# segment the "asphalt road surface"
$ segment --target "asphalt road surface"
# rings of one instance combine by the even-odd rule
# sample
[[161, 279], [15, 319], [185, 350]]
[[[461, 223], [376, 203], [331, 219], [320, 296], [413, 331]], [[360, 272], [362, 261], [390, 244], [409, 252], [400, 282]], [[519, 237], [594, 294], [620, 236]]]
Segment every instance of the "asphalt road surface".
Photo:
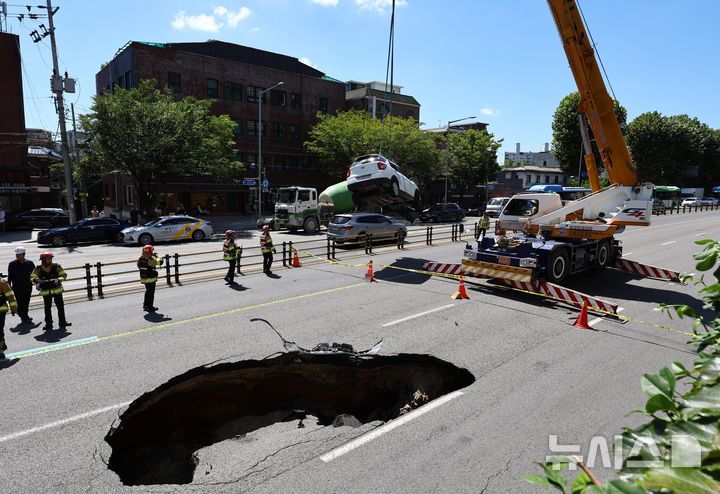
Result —
[[[584, 456], [593, 435], [609, 438], [641, 419], [628, 413], [645, 402], [639, 378], [675, 361], [691, 362], [694, 354], [685, 343], [690, 325], [652, 310], [659, 303], [691, 303], [698, 307], [695, 288], [635, 278], [614, 270], [575, 278], [572, 287], [620, 304], [629, 322], [593, 320], [593, 332], [572, 327], [577, 312], [554, 302], [481, 286], [470, 288], [470, 300], [451, 300], [457, 282], [404, 270], [420, 267], [424, 261], [459, 262], [464, 243], [454, 242], [399, 251], [389, 246], [373, 256], [378, 283], [364, 283], [366, 256], [348, 259], [344, 266], [315, 262], [294, 270], [276, 266], [274, 278], [255, 273], [241, 277], [235, 289], [224, 285], [216, 273], [210, 280], [157, 290], [156, 304], [161, 310], [152, 316], [141, 311], [142, 293], [134, 292], [66, 305], [71, 328], [48, 339], [39, 326], [23, 328], [9, 315], [5, 331], [11, 359], [0, 364], [0, 492], [476, 492], [495, 493], [547, 492], [523, 482], [521, 475], [538, 470], [533, 464], [549, 455], [549, 435], [556, 435], [558, 444], [578, 444]], [[261, 359], [283, 351], [280, 339], [267, 326], [249, 321], [254, 317], [266, 318], [288, 339], [308, 348], [319, 342], [344, 342], [364, 350], [383, 337], [382, 354], [428, 354], [470, 371], [476, 382], [384, 427], [377, 421], [355, 426], [319, 426], [313, 418], [286, 420], [199, 450], [192, 484], [127, 487], [105, 464], [112, 452], [104, 437], [130, 402], [187, 370], [213, 362]], [[653, 227], [623, 232], [625, 257], [680, 271], [692, 271], [697, 238], [720, 238], [718, 212], [655, 218]], [[594, 465], [600, 478], [612, 478], [613, 470]], [[187, 408], [216, 406], [212, 402], [186, 403]], [[30, 312], [40, 322], [41, 309]]]

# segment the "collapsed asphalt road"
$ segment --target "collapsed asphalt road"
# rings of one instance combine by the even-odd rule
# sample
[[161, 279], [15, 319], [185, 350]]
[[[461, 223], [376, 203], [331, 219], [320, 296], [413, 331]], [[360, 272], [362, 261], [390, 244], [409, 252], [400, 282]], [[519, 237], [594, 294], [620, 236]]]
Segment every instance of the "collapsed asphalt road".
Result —
[[201, 448], [281, 422], [312, 416], [323, 426], [332, 425], [339, 416], [351, 415], [361, 423], [391, 420], [429, 401], [472, 384], [476, 378], [468, 371], [428, 355], [405, 354], [389, 356], [292, 352], [265, 360], [249, 360], [194, 368], [136, 399], [121, 416], [119, 425], [112, 428], [105, 438], [112, 450], [108, 465], [126, 485], [185, 484], [192, 482], [197, 461], [195, 452]]

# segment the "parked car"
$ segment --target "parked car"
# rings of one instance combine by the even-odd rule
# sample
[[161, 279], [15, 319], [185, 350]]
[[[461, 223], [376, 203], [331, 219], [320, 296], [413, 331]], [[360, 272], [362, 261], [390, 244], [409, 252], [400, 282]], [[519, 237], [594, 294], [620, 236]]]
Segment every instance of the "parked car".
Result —
[[719, 201], [717, 198], [709, 197], [702, 197], [704, 198], [700, 199], [700, 204], [706, 206], [717, 206]]
[[667, 208], [665, 204], [662, 200], [658, 198], [654, 198], [653, 201], [652, 210], [652, 214], [654, 215], [661, 214], [665, 214]]
[[699, 199], [695, 197], [687, 197], [682, 201], [681, 206], [699, 206], [701, 203], [700, 199]]
[[9, 228], [33, 228], [37, 227], [52, 228], [62, 226], [67, 226], [70, 224], [69, 217], [62, 209], [56, 208], [42, 208], [40, 209], [35, 209], [14, 215], [8, 216], [7, 223]]
[[150, 222], [142, 226], [136, 226], [127, 228], [122, 230], [123, 238], [123, 242], [127, 244], [137, 244], [144, 245], [159, 241], [187, 240], [191, 240], [199, 241], [214, 234], [210, 222], [192, 217], [186, 216], [163, 216], [155, 220]]
[[455, 203], [437, 203], [430, 208], [423, 210], [420, 215], [420, 220], [424, 222], [457, 221], [461, 221], [465, 216], [465, 211]]
[[258, 229], [262, 229], [265, 225], [268, 225], [271, 230], [277, 230], [277, 226], [275, 222], [275, 218], [273, 217], [264, 217], [257, 220], [256, 225]]
[[368, 233], [373, 235], [373, 241], [377, 240], [390, 239], [396, 238], [398, 234], [407, 235], [407, 226], [400, 222], [392, 220], [384, 215], [372, 213], [352, 213], [350, 214], [339, 214], [334, 216], [328, 227], [328, 235], [334, 238], [337, 244], [341, 244], [347, 242], [362, 241]]
[[74, 225], [63, 227], [53, 228], [39, 233], [37, 239], [38, 244], [51, 244], [57, 246], [61, 246], [69, 243], [90, 242], [103, 242], [122, 241], [123, 237], [122, 230], [131, 226], [128, 222], [120, 220], [108, 218], [89, 218], [80, 221]]
[[490, 217], [498, 217], [510, 199], [509, 197], [497, 197], [491, 199], [488, 203], [485, 210]]
[[417, 207], [420, 200], [420, 195], [418, 186], [403, 174], [398, 165], [384, 156], [377, 154], [359, 156], [349, 167], [347, 177], [347, 187], [353, 195], [381, 192], [386, 193], [394, 199], [400, 201], [413, 201]]
[[477, 204], [468, 208], [465, 208], [465, 215], [468, 216], [481, 216], [485, 209], [485, 205], [483, 204]]

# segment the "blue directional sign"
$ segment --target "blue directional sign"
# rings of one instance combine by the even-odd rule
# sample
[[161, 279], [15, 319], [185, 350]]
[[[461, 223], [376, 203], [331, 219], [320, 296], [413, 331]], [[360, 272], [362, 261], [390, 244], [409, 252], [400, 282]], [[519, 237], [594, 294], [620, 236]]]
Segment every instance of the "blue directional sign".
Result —
[[245, 178], [242, 183], [243, 185], [250, 186], [255, 186], [256, 184], [256, 179], [249, 179]]
[[262, 188], [266, 190], [269, 188], [270, 184], [269, 180], [266, 178], [265, 180], [264, 178], [261, 184], [262, 184]]

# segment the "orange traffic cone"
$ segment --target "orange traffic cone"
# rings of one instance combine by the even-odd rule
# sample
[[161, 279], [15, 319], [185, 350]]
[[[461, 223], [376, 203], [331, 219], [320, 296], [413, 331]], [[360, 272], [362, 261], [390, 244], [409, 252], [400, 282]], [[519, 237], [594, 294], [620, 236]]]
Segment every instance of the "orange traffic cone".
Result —
[[302, 266], [302, 264], [299, 259], [299, 257], [296, 249], [293, 248], [294, 255], [291, 266], [294, 268], [298, 268]]
[[368, 269], [364, 279], [369, 282], [374, 282], [376, 281], [374, 276], [373, 269], [373, 263], [371, 259], [368, 263]]
[[588, 322], [587, 306], [587, 302], [584, 302], [582, 307], [581, 312], [574, 324], [574, 327], [581, 329], [592, 329]]
[[461, 299], [469, 299], [469, 297], [466, 290], [463, 277], [464, 276], [460, 275], [459, 280], [459, 286], [457, 291], [452, 294], [451, 298], [456, 299], [460, 298]]

